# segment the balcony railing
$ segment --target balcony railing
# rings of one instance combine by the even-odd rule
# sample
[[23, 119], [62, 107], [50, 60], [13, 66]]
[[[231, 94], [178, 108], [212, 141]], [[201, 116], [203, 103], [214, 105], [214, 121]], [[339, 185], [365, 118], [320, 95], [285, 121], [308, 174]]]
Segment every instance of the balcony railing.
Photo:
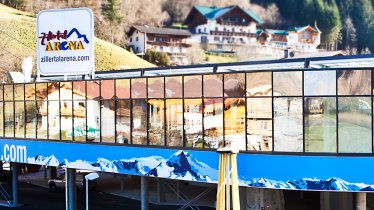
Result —
[[152, 41], [147, 41], [147, 44], [151, 45], [160, 46], [169, 46], [182, 47], [186, 48], [191, 47], [191, 44], [184, 43], [178, 42], [168, 42]]
[[218, 31], [214, 30], [216, 31], [211, 31], [211, 35], [226, 36], [240, 36], [245, 37], [256, 38], [256, 34], [255, 33], [239, 32], [222, 31]]

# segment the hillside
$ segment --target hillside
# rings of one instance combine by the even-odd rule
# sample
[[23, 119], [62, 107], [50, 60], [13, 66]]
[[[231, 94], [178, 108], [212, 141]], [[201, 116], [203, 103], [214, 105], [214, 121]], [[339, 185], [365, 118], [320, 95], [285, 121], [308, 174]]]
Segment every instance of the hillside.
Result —
[[[10, 70], [15, 71], [20, 71], [23, 58], [31, 56], [35, 59], [36, 55], [36, 19], [33, 15], [23, 12], [14, 9], [0, 4], [0, 71], [6, 71]], [[96, 70], [98, 71], [133, 68], [152, 67], [154, 65], [119, 47], [103, 40], [95, 38], [95, 62]]]

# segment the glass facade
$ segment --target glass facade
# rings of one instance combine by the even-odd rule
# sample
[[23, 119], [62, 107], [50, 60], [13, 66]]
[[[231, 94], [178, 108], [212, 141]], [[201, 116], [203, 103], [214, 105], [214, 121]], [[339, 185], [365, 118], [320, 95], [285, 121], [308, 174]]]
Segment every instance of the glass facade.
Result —
[[231, 144], [243, 151], [254, 152], [307, 153], [359, 153], [368, 154], [373, 152], [373, 129], [372, 92], [373, 88], [371, 70], [329, 70], [321, 70], [263, 71], [158, 77], [54, 82], [30, 84], [2, 84], [0, 90], [0, 136], [7, 138], [19, 138], [72, 141], [96, 143], [146, 145], [174, 147], [192, 147], [200, 149], [216, 149], [221, 146]]

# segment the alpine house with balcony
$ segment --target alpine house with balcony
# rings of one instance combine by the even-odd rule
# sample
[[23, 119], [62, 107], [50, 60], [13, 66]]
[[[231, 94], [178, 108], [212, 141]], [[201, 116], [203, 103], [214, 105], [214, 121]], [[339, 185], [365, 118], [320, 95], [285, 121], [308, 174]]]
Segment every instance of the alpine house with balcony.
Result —
[[201, 43], [201, 46], [204, 50], [215, 53], [231, 53], [235, 52], [238, 46], [242, 46], [247, 44], [256, 43], [256, 30], [258, 25], [264, 22], [255, 14], [251, 11], [247, 10], [236, 5], [225, 7], [220, 8], [218, 7], [194, 6], [189, 13], [184, 23], [186, 25], [187, 25], [192, 33], [191, 40], [195, 42]]

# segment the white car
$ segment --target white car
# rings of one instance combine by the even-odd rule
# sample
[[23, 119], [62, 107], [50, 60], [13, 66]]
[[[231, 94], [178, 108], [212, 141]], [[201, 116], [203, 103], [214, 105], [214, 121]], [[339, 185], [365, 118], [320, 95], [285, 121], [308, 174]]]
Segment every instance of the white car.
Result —
[[[65, 188], [66, 182], [65, 171], [57, 176], [57, 178], [48, 180], [48, 184], [50, 191], [55, 192], [57, 189], [61, 188]], [[76, 175], [76, 185], [78, 189], [84, 189], [86, 184], [85, 176], [90, 173], [88, 172], [77, 172]], [[96, 180], [90, 180], [89, 183], [89, 188], [90, 190], [95, 188], [96, 186]]]

